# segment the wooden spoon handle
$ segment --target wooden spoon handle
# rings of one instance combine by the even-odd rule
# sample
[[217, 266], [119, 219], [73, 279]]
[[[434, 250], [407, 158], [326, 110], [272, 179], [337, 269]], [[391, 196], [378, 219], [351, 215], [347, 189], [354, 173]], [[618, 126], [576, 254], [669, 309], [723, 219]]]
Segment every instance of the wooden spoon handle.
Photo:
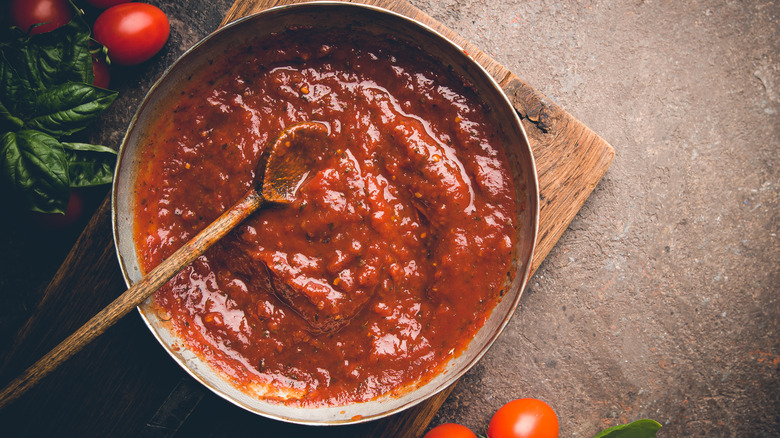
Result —
[[150, 272], [48, 353], [27, 369], [0, 392], [0, 409], [19, 397], [62, 363], [80, 350], [152, 294], [181, 270], [201, 255], [216, 242], [264, 204], [264, 200], [253, 188], [237, 203]]

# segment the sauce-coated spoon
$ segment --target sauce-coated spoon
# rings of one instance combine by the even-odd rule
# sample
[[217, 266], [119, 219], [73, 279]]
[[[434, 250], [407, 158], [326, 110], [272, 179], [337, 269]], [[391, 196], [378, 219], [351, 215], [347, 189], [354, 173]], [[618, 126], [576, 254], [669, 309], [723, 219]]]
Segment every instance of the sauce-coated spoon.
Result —
[[310, 164], [305, 149], [313, 143], [326, 141], [329, 128], [320, 122], [304, 122], [287, 127], [265, 151], [257, 167], [254, 185], [244, 197], [125, 292], [4, 388], [0, 394], [0, 410], [17, 398], [102, 333], [153, 293], [259, 208], [269, 203], [278, 204], [290, 204], [294, 199], [298, 189], [308, 175]]

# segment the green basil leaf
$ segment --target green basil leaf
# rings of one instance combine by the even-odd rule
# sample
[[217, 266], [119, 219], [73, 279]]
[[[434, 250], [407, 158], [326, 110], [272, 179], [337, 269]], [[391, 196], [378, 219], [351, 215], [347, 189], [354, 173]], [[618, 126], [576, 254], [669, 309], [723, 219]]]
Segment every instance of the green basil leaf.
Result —
[[28, 209], [48, 213], [64, 213], [69, 199], [69, 180], [67, 170], [68, 166], [63, 147], [58, 140], [46, 134], [31, 130], [23, 130], [16, 132], [8, 132], [0, 135], [0, 177], [12, 196], [25, 205]]
[[90, 29], [82, 17], [77, 15], [71, 22], [50, 32], [33, 35], [28, 37], [18, 29], [12, 28], [5, 31], [0, 47], [0, 100], [10, 112], [21, 118], [31, 114], [24, 112], [30, 108], [36, 95], [39, 91], [70, 81], [91, 84], [94, 80], [90, 50]]
[[5, 43], [0, 44], [0, 101], [7, 110], [12, 113], [17, 113], [30, 104], [33, 98], [34, 94], [29, 75], [29, 67], [26, 61], [26, 57], [25, 52], [22, 48], [24, 43], [19, 42], [20, 35], [13, 35], [8, 38], [16, 38], [17, 44]]
[[117, 153], [113, 150], [105, 146], [80, 143], [74, 143], [62, 142], [68, 164], [68, 171], [71, 187], [83, 187], [107, 184], [113, 182], [113, 171], [115, 166]]
[[32, 66], [31, 71], [39, 88], [47, 88], [70, 81], [92, 84], [94, 79], [90, 49], [90, 28], [81, 16], [77, 15], [67, 24], [49, 32], [32, 35], [26, 47], [27, 63]]
[[71, 81], [91, 84], [94, 79], [90, 49], [90, 28], [81, 16], [76, 16], [67, 24], [49, 32], [32, 35], [28, 37], [16, 33], [16, 41], [0, 46], [3, 52], [5, 62], [8, 62], [18, 76], [32, 89], [46, 88]]
[[619, 425], [602, 431], [593, 438], [652, 438], [656, 436], [656, 432], [663, 426], [652, 419], [641, 419], [628, 424]]
[[22, 128], [24, 123], [21, 119], [13, 116], [3, 104], [4, 103], [0, 102], [0, 132], [14, 131], [18, 130]]
[[69, 82], [52, 88], [36, 96], [34, 107], [36, 112], [34, 117], [25, 121], [25, 127], [42, 131], [56, 137], [72, 134], [85, 128], [90, 121], [100, 115], [116, 98], [118, 93], [114, 91], [107, 90], [86, 84]]

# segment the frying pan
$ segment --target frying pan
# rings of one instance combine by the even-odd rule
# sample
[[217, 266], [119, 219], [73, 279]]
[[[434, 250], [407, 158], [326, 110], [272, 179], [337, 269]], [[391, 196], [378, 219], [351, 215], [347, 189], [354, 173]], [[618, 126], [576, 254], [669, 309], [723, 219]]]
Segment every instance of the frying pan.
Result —
[[156, 111], [177, 91], [177, 84], [184, 83], [189, 75], [211, 62], [219, 62], [220, 56], [257, 38], [292, 27], [305, 26], [328, 31], [363, 32], [399, 40], [421, 48], [442, 65], [451, 67], [454, 73], [470, 82], [500, 128], [515, 184], [518, 209], [515, 255], [512, 264], [513, 274], [503, 297], [463, 352], [449, 361], [436, 375], [420, 384], [412, 383], [397, 396], [387, 395], [369, 401], [338, 406], [302, 407], [271, 402], [233, 386], [186, 346], [169, 324], [159, 318], [151, 308], [151, 299], [138, 307], [143, 320], [170, 356], [194, 378], [219, 396], [247, 410], [267, 417], [289, 422], [318, 425], [357, 423], [383, 417], [418, 404], [452, 384], [478, 361], [497, 338], [513, 314], [528, 279], [538, 228], [539, 207], [537, 174], [529, 143], [518, 116], [495, 80], [461, 48], [425, 25], [390, 11], [370, 6], [336, 2], [315, 2], [273, 8], [238, 20], [216, 31], [192, 47], [169, 68], [150, 90], [132, 119], [119, 153], [112, 195], [112, 215], [114, 238], [120, 265], [127, 284], [131, 285], [142, 277], [133, 236], [135, 184], [141, 162], [143, 140], [154, 120]]

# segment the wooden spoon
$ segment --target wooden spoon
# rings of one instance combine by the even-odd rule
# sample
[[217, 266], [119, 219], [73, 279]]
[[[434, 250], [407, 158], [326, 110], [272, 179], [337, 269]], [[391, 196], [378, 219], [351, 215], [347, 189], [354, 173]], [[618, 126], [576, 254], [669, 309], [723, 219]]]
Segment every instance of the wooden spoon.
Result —
[[318, 122], [304, 122], [287, 127], [264, 152], [257, 167], [255, 181], [252, 188], [239, 201], [203, 230], [52, 350], [27, 369], [0, 392], [0, 409], [20, 396], [44, 377], [106, 330], [153, 293], [259, 208], [269, 203], [278, 204], [290, 204], [294, 199], [298, 189], [308, 175], [310, 166], [305, 146], [326, 140], [329, 130], [327, 126]]

